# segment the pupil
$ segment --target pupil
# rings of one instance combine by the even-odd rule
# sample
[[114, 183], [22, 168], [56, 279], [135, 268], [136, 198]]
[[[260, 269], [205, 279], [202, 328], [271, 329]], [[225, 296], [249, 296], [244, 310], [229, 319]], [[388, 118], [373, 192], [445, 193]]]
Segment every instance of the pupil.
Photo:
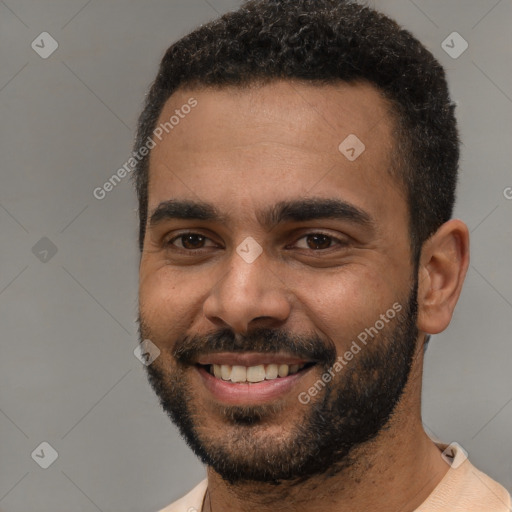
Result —
[[[319, 234], [315, 234], [317, 235], [310, 235], [308, 238], [308, 244], [311, 249], [323, 249], [328, 248], [330, 244], [328, 236]], [[312, 239], [313, 241], [314, 242], [310, 243]], [[322, 247], [317, 247], [320, 245]]]
[[[186, 248], [193, 249], [198, 247], [204, 241], [204, 237], [200, 235], [196, 235], [193, 234], [189, 235], [184, 235], [182, 238], [182, 242], [184, 247]], [[195, 243], [194, 244], [194, 240], [197, 242], [199, 241], [199, 243]]]

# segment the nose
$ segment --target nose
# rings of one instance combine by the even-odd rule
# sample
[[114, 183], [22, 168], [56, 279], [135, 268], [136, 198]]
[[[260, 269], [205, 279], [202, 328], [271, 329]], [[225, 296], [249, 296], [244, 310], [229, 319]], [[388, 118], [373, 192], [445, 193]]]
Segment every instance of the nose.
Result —
[[277, 273], [277, 269], [271, 269], [271, 263], [264, 252], [254, 261], [250, 262], [245, 261], [235, 250], [233, 255], [227, 263], [228, 269], [218, 281], [214, 283], [203, 306], [203, 311], [207, 319], [218, 327], [230, 327], [234, 332], [245, 333], [250, 329], [257, 327], [277, 328], [289, 318], [291, 308], [290, 299], [291, 293]]

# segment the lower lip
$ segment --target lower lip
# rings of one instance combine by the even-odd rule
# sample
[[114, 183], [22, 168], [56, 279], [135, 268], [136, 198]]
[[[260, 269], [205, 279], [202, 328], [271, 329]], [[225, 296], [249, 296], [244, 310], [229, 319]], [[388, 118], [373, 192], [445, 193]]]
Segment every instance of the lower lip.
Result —
[[312, 367], [302, 370], [295, 374], [284, 377], [253, 383], [235, 383], [219, 379], [212, 375], [203, 367], [200, 366], [196, 368], [205, 386], [216, 399], [225, 403], [234, 404], [260, 403], [270, 401], [289, 393], [298, 382]]

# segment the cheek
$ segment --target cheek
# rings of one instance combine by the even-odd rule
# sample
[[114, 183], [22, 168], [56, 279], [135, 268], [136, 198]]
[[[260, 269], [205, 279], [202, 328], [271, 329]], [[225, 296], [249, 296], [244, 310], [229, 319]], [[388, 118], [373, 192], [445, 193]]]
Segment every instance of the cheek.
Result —
[[161, 345], [168, 344], [188, 330], [191, 320], [199, 291], [199, 283], [192, 279], [185, 279], [161, 269], [159, 271], [147, 272], [141, 268], [139, 284], [139, 308], [141, 318], [151, 331], [156, 343]]
[[298, 300], [302, 308], [306, 308], [306, 314], [315, 327], [320, 329], [331, 338], [344, 346], [368, 326], [372, 326], [398, 299], [397, 289], [380, 276], [383, 274], [361, 268], [356, 271], [352, 269], [339, 269], [337, 273], [326, 275], [305, 276], [299, 280], [295, 292]]

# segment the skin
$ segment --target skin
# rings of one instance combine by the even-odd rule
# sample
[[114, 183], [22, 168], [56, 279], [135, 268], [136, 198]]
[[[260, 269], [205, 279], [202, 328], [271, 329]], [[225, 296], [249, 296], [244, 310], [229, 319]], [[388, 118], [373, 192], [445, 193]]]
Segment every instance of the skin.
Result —
[[[172, 342], [185, 334], [202, 335], [225, 326], [240, 334], [256, 327], [284, 328], [294, 333], [316, 332], [333, 340], [338, 354], [344, 354], [359, 332], [372, 325], [394, 302], [408, 295], [413, 270], [408, 229], [408, 208], [401, 185], [387, 171], [393, 146], [392, 125], [385, 100], [368, 84], [307, 85], [279, 80], [261, 87], [179, 90], [170, 97], [159, 119], [164, 122], [192, 96], [199, 104], [151, 151], [148, 217], [163, 200], [187, 199], [212, 203], [227, 217], [224, 223], [193, 220], [167, 220], [147, 229], [140, 265], [139, 314], [150, 329], [161, 351], [158, 364], [163, 368], [173, 368]], [[418, 507], [450, 469], [422, 427], [421, 412], [422, 345], [426, 333], [437, 334], [448, 326], [468, 268], [469, 236], [466, 224], [454, 218], [444, 224], [423, 246], [418, 273], [418, 345], [410, 377], [390, 424], [372, 441], [356, 448], [357, 464], [327, 480], [319, 477], [293, 487], [256, 483], [229, 485], [212, 468], [208, 468], [209, 493], [204, 505], [204, 511], [288, 510], [305, 512], [370, 510], [408, 512]], [[271, 228], [261, 225], [255, 213], [280, 201], [307, 197], [342, 198], [368, 213], [375, 222], [371, 228], [340, 220], [324, 219], [305, 222], [287, 222]], [[217, 404], [194, 370], [189, 369], [187, 378], [196, 406], [202, 410], [204, 435], [220, 439], [229, 433], [224, 419], [216, 412]], [[282, 408], [264, 428], [254, 431], [254, 438], [264, 440], [287, 431], [300, 420], [306, 406], [298, 402], [296, 393], [291, 393], [282, 400]], [[208, 237], [199, 255], [187, 255], [179, 238], [173, 248], [165, 243], [188, 230]], [[352, 163], [338, 151], [338, 145], [352, 132], [367, 146], [364, 152]], [[309, 248], [305, 236], [318, 231], [350, 243], [322, 250]], [[260, 257], [249, 265], [235, 251], [249, 235], [264, 249]], [[314, 368], [301, 378], [299, 391], [307, 390], [322, 374]]]

